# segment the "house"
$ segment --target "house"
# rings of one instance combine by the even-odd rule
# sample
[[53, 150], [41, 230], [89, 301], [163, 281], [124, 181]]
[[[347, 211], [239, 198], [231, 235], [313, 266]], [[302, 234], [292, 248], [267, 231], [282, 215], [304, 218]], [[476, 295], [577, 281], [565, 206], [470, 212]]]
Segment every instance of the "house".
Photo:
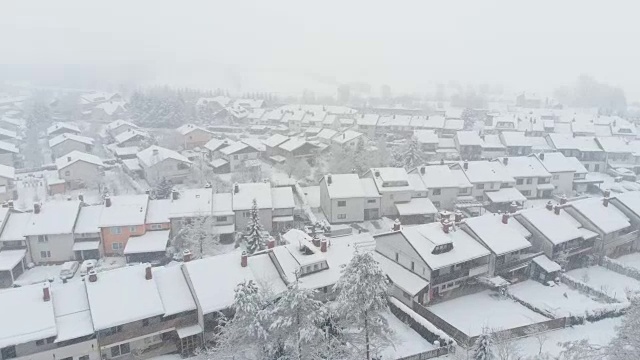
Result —
[[100, 227], [100, 221], [103, 205], [92, 205], [90, 206], [81, 206], [78, 215], [76, 223], [73, 230], [74, 244], [72, 249], [74, 253], [74, 258], [78, 261], [82, 261], [88, 259], [99, 259], [103, 248], [101, 244]]
[[570, 196], [573, 194], [574, 186], [574, 181], [577, 169], [576, 170], [575, 162], [565, 156], [559, 152], [554, 152], [550, 153], [541, 153], [537, 155], [529, 155], [533, 157], [537, 157], [540, 162], [552, 176], [551, 183], [555, 188], [554, 193]]
[[92, 338], [93, 331], [91, 317], [86, 315], [85, 311], [86, 305], [81, 295], [84, 283], [72, 284], [35, 284], [6, 290], [0, 293], [0, 316], [5, 324], [12, 324], [12, 326], [2, 326], [0, 330], [0, 359], [31, 359], [80, 358], [90, 360], [100, 360], [99, 353], [95, 350], [97, 346], [96, 338]]
[[94, 187], [101, 181], [103, 174], [103, 169], [104, 165], [101, 159], [94, 155], [85, 153], [80, 151], [75, 150], [55, 160], [59, 178], [64, 180], [70, 189], [89, 187]]
[[128, 147], [123, 147], [113, 146], [113, 144], [107, 146], [108, 150], [110, 150], [117, 159], [122, 160], [128, 160], [133, 159], [137, 161], [137, 154], [140, 150], [140, 148], [136, 146]]
[[[253, 183], [237, 184], [233, 184], [232, 201], [232, 209], [235, 215], [235, 229], [239, 232], [243, 232], [247, 225], [250, 217], [254, 199], [256, 200], [259, 213], [260, 220], [265, 231], [272, 232], [276, 232], [293, 225], [293, 209], [295, 205], [293, 198], [293, 193], [290, 187], [271, 189], [270, 184], [266, 183]], [[274, 196], [280, 197], [274, 200]]]
[[106, 125], [105, 128], [106, 131], [110, 136], [115, 138], [118, 135], [131, 129], [134, 130], [138, 130], [139, 128], [138, 126], [128, 121], [123, 120], [119, 119], [112, 122]]
[[75, 259], [73, 250], [74, 242], [74, 228], [80, 209], [80, 201], [74, 200], [70, 201], [50, 201], [42, 204], [34, 203], [33, 212], [26, 224], [23, 234], [26, 238], [27, 244], [31, 257], [31, 261], [36, 264], [49, 263], [59, 263]]
[[81, 131], [79, 127], [73, 124], [64, 122], [57, 122], [47, 128], [47, 134], [48, 138], [52, 138], [59, 135], [66, 133], [74, 134], [76, 135], [80, 135]]
[[575, 171], [574, 174], [573, 189], [577, 194], [581, 194], [586, 192], [589, 184], [595, 183], [599, 182], [598, 181], [591, 179], [586, 178], [588, 171], [577, 158], [573, 157], [567, 157], [566, 159], [571, 163]]
[[473, 131], [458, 131], [454, 136], [454, 140], [458, 151], [461, 157], [466, 160], [479, 160], [482, 155], [482, 150], [483, 142], [477, 132]]
[[554, 152], [555, 150], [550, 146], [545, 138], [546, 137], [539, 136], [541, 137], [535, 137], [531, 136], [526, 138], [531, 147], [531, 153]]
[[[139, 264], [98, 273], [93, 272], [87, 276], [86, 287], [87, 296], [102, 359], [122, 358], [127, 359], [143, 358], [177, 351], [182, 343], [181, 331], [186, 331], [191, 336], [201, 334], [201, 329], [191, 332], [192, 327], [197, 327], [196, 305], [179, 267], [153, 270], [149, 264]], [[116, 291], [119, 296], [112, 296]]]
[[320, 142], [328, 145], [331, 144], [333, 137], [337, 136], [338, 132], [338, 131], [329, 128], [325, 128], [320, 131], [316, 136], [316, 137]]
[[483, 142], [482, 145], [482, 158], [493, 158], [506, 156], [506, 147], [502, 143], [498, 135], [492, 134], [486, 134], [481, 137]]
[[370, 139], [374, 139], [376, 134], [377, 123], [380, 117], [378, 114], [362, 114], [355, 118], [357, 130], [362, 133]]
[[10, 166], [0, 165], [0, 201], [5, 202], [11, 200], [17, 199], [17, 193], [14, 182], [15, 178], [15, 169]]
[[402, 168], [396, 168], [388, 167], [386, 168], [377, 168], [368, 170], [364, 176], [373, 179], [378, 192], [381, 196], [380, 203], [380, 216], [399, 216], [396, 206], [396, 202], [411, 202], [413, 189], [410, 185], [407, 172]]
[[622, 137], [596, 137], [595, 140], [600, 147], [604, 152], [607, 169], [627, 168], [637, 173], [640, 168], [636, 169], [634, 153], [634, 148], [627, 143]]
[[[627, 217], [634, 228], [638, 228], [638, 224], [640, 221], [640, 192], [636, 191], [629, 192], [618, 194], [610, 199], [610, 206], [613, 205]], [[622, 242], [628, 244], [620, 247], [617, 253], [621, 253], [624, 251], [637, 251], [640, 247], [640, 242], [636, 241], [626, 243], [622, 238]], [[1, 236], [0, 240], [2, 240]]]
[[485, 193], [496, 191], [506, 188], [510, 188], [514, 186], [516, 182], [514, 178], [510, 176], [504, 167], [501, 162], [491, 161], [466, 161], [457, 163], [451, 166], [452, 170], [461, 170], [473, 186], [470, 195], [478, 201], [486, 201]]
[[376, 243], [376, 252], [393, 262], [407, 269], [427, 282], [430, 286], [416, 294], [403, 293], [401, 300], [407, 302], [425, 305], [432, 301], [445, 296], [451, 291], [457, 288], [464, 287], [469, 280], [488, 274], [489, 268], [490, 252], [464, 231], [456, 231], [451, 223], [447, 222], [426, 224], [413, 227], [403, 227], [399, 225], [391, 232], [374, 235]]
[[544, 102], [538, 95], [534, 94], [528, 94], [523, 92], [516, 97], [516, 106], [526, 108], [539, 108], [543, 106]]
[[438, 147], [439, 141], [438, 137], [434, 130], [414, 130], [413, 137], [418, 143], [422, 152], [426, 155], [435, 155]]
[[571, 135], [554, 133], [545, 136], [552, 147], [567, 157], [577, 157], [588, 171], [599, 172], [606, 172], [606, 155], [593, 137], [572, 137]]
[[243, 168], [248, 167], [248, 163], [252, 160], [257, 160], [261, 153], [256, 149], [242, 142], [236, 142], [234, 144], [224, 147], [218, 151], [220, 155], [219, 158], [225, 160], [229, 165], [230, 172], [235, 172]]
[[59, 158], [75, 150], [87, 153], [91, 153], [95, 141], [91, 138], [79, 135], [64, 133], [49, 140], [49, 146], [52, 152], [52, 156], [54, 159]]
[[150, 136], [145, 132], [135, 129], [128, 129], [128, 130], [120, 133], [114, 137], [117, 146], [122, 147], [126, 147], [141, 146], [149, 140]]
[[582, 264], [583, 255], [590, 253], [594, 246], [598, 234], [585, 228], [567, 212], [557, 205], [553, 205], [549, 202], [546, 207], [533, 208], [520, 211], [514, 215], [515, 219], [523, 225], [532, 235], [530, 241], [536, 251], [542, 251], [550, 260], [567, 263], [562, 266], [569, 266], [571, 267]]
[[203, 147], [209, 141], [213, 138], [214, 134], [211, 132], [201, 127], [197, 126], [193, 124], [184, 124], [176, 129], [178, 141], [180, 145], [183, 149], [192, 149], [198, 147]]
[[149, 195], [121, 195], [119, 196], [106, 196], [100, 216], [99, 226], [102, 240], [103, 249], [103, 253], [108, 256], [124, 254], [124, 250], [130, 237], [144, 235], [146, 231], [145, 221], [148, 207]]
[[460, 227], [477, 241], [491, 251], [488, 276], [500, 276], [506, 279], [512, 280], [516, 279], [523, 280], [527, 278], [529, 265], [533, 258], [542, 254], [532, 249], [532, 244], [527, 240], [533, 236], [530, 232], [508, 214], [496, 214], [488, 213], [481, 216], [468, 218], [464, 220]]
[[218, 158], [220, 154], [219, 151], [226, 147], [230, 146], [236, 143], [236, 142], [230, 139], [221, 139], [213, 138], [207, 142], [204, 147], [208, 152], [209, 158], [212, 159]]
[[288, 141], [289, 137], [279, 134], [275, 134], [263, 141], [265, 148], [265, 155], [268, 157], [279, 155], [278, 146]]
[[555, 190], [555, 186], [551, 182], [552, 176], [544, 167], [537, 157], [524, 156], [518, 157], [506, 157], [494, 160], [494, 162], [499, 162], [503, 164], [504, 168], [509, 176], [515, 179], [515, 188], [523, 195], [528, 198], [547, 198], [551, 197], [553, 191]]
[[414, 129], [410, 125], [411, 120], [411, 116], [407, 115], [393, 114], [395, 115], [389, 115], [381, 116], [378, 120], [376, 128], [376, 136], [386, 136], [387, 134], [410, 135]]
[[91, 111], [91, 119], [95, 121], [103, 122], [108, 121], [122, 117], [126, 112], [126, 108], [127, 104], [123, 101], [108, 101], [95, 106]]
[[349, 151], [354, 151], [360, 143], [364, 144], [364, 137], [362, 133], [356, 131], [350, 130], [346, 130], [340, 134], [335, 136], [331, 140], [331, 142], [334, 147]]
[[452, 119], [446, 118], [444, 127], [442, 131], [442, 136], [447, 137], [454, 137], [456, 133], [461, 132], [464, 128], [464, 120], [458, 119]]
[[460, 156], [456, 147], [455, 141], [453, 138], [449, 138], [439, 137], [438, 140], [438, 146], [436, 152], [436, 160], [459, 160]]
[[92, 93], [87, 93], [80, 96], [80, 104], [83, 109], [87, 110], [91, 110], [96, 106], [102, 103], [109, 101], [122, 101], [122, 96], [117, 93], [95, 92], [90, 92]]
[[503, 144], [505, 145], [508, 156], [523, 156], [531, 154], [532, 152], [533, 145], [530, 138], [525, 136], [524, 132], [510, 131], [502, 131], [499, 136]]
[[276, 151], [277, 151], [279, 155], [283, 156], [289, 159], [297, 158], [301, 158], [312, 157], [316, 155], [320, 148], [319, 146], [310, 142], [303, 138], [298, 137], [294, 138], [291, 138], [278, 146]]
[[636, 248], [639, 240], [638, 222], [632, 223], [632, 218], [627, 217], [622, 210], [611, 204], [607, 195], [603, 198], [587, 198], [569, 202], [562, 207], [587, 229], [591, 230], [599, 235], [595, 242], [594, 252], [604, 256], [612, 256], [621, 255], [630, 252], [632, 248]]
[[[361, 181], [357, 174], [328, 174], [321, 179], [320, 184], [320, 193], [321, 207], [329, 223], [347, 223], [360, 222], [364, 221], [365, 215], [365, 196]], [[375, 202], [376, 198], [370, 199]], [[370, 215], [367, 220], [371, 219]]]
[[151, 184], [155, 184], [163, 179], [167, 179], [173, 183], [181, 183], [189, 176], [192, 163], [184, 156], [172, 150], [154, 145], [139, 152], [137, 156], [145, 178]]
[[454, 210], [456, 201], [459, 193], [460, 187], [455, 175], [448, 165], [434, 165], [432, 166], [421, 166], [411, 171], [410, 174], [418, 174], [428, 192], [427, 196], [436, 208], [441, 209]]

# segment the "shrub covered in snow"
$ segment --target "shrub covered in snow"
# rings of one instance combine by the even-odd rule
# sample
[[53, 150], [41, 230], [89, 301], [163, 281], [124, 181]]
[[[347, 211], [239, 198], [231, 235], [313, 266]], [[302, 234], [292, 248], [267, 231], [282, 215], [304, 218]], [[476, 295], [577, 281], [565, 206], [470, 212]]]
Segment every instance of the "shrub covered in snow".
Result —
[[424, 318], [396, 298], [390, 297], [389, 302], [389, 306], [392, 313], [402, 320], [407, 323], [422, 336], [430, 342], [434, 344], [436, 340], [443, 346], [455, 345], [455, 340]]
[[632, 278], [640, 281], [640, 270], [633, 267], [628, 266], [616, 260], [607, 257], [603, 257], [601, 263], [602, 266], [610, 270], [618, 273]]

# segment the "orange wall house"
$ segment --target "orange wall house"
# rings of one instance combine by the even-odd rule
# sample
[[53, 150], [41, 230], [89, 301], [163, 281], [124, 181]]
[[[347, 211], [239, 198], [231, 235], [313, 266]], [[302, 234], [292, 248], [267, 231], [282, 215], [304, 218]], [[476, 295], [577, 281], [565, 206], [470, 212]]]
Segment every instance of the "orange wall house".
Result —
[[146, 234], [146, 229], [145, 225], [132, 225], [130, 226], [114, 226], [101, 228], [101, 235], [103, 240], [104, 252], [107, 255], [123, 255], [127, 242], [130, 236], [138, 236]]

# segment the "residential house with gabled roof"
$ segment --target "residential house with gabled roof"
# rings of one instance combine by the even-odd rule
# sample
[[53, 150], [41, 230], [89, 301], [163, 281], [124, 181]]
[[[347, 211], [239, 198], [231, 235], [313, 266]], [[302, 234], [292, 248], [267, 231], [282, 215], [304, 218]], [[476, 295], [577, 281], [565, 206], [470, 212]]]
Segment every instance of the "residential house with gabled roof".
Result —
[[140, 128], [138, 126], [126, 120], [119, 119], [105, 125], [105, 129], [108, 134], [112, 137], [114, 137], [130, 129], [134, 129], [136, 130]]
[[360, 222], [364, 221], [365, 215], [365, 211], [364, 206], [366, 201], [364, 191], [362, 187], [361, 180], [357, 174], [327, 174], [320, 181], [320, 195], [321, 207], [329, 223], [347, 223]]
[[364, 136], [362, 133], [352, 130], [347, 130], [331, 138], [331, 142], [334, 147], [349, 151], [354, 151], [360, 143], [364, 144], [365, 140]]
[[358, 131], [364, 134], [370, 139], [374, 139], [376, 134], [377, 123], [380, 117], [378, 114], [361, 114], [356, 116], [356, 126]]
[[494, 134], [486, 134], [481, 136], [482, 142], [482, 158], [489, 159], [491, 158], [502, 157], [506, 155], [506, 147], [502, 143], [498, 135]]
[[605, 154], [605, 158], [607, 169], [614, 168], [612, 169], [622, 168], [626, 168], [635, 172], [637, 172], [635, 161], [635, 157], [633, 156], [634, 150], [625, 139], [618, 137], [596, 137], [595, 140]]
[[432, 166], [421, 166], [410, 171], [410, 174], [419, 175], [427, 191], [427, 196], [432, 202], [435, 207], [439, 209], [454, 210], [456, 201], [460, 191], [460, 187], [456, 178], [449, 166], [445, 165], [434, 165]]
[[525, 136], [524, 132], [514, 131], [502, 131], [499, 135], [502, 142], [506, 147], [507, 155], [510, 156], [520, 156], [529, 155], [532, 151], [533, 144], [531, 143], [530, 138]]
[[146, 142], [150, 139], [150, 136], [145, 132], [135, 129], [128, 129], [128, 130], [120, 133], [114, 137], [117, 146], [122, 147], [142, 146]]
[[483, 142], [481, 138], [476, 131], [458, 131], [454, 136], [454, 140], [458, 151], [460, 155], [460, 157], [466, 160], [479, 160], [482, 156], [482, 150]]
[[255, 166], [250, 163], [256, 163], [256, 161], [260, 155], [259, 151], [253, 147], [243, 142], [237, 142], [218, 150], [220, 155], [219, 158], [225, 160], [229, 165], [230, 172], [238, 171], [240, 169]]
[[552, 152], [548, 153], [532, 154], [531, 157], [536, 157], [545, 168], [552, 176], [551, 183], [555, 188], [554, 193], [570, 196], [573, 194], [574, 186], [574, 181], [577, 169], [576, 170], [575, 162], [565, 156], [559, 152]]
[[59, 158], [75, 150], [87, 153], [91, 153], [94, 142], [95, 141], [91, 138], [79, 135], [65, 133], [57, 136], [49, 140], [49, 146], [52, 152], [52, 156], [54, 159]]
[[178, 142], [183, 149], [192, 149], [198, 147], [202, 147], [206, 144], [213, 138], [214, 134], [208, 130], [196, 125], [192, 124], [184, 124], [176, 129], [177, 134]]
[[320, 131], [316, 136], [317, 139], [322, 143], [327, 144], [331, 144], [331, 139], [338, 135], [338, 131], [329, 128], [325, 128]]
[[99, 225], [102, 241], [104, 254], [108, 256], [113, 255], [123, 255], [125, 248], [130, 237], [144, 235], [146, 232], [145, 221], [148, 207], [149, 195], [121, 195], [119, 196], [106, 196], [100, 216]]
[[80, 208], [80, 201], [73, 200], [71, 201], [49, 201], [42, 204], [38, 203], [34, 204], [33, 212], [26, 223], [24, 233], [32, 262], [37, 264], [48, 263], [59, 263], [75, 259], [73, 250], [74, 242], [74, 237], [73, 233]]
[[79, 127], [74, 124], [63, 122], [56, 122], [47, 128], [47, 136], [50, 138], [60, 135], [64, 133], [72, 133], [70, 134], [80, 135], [81, 131]]
[[74, 244], [72, 249], [76, 260], [81, 261], [88, 259], [93, 259], [98, 260], [101, 256], [103, 248], [101, 243], [100, 228], [100, 218], [103, 207], [101, 204], [87, 206], [82, 203], [74, 229]]
[[95, 106], [91, 111], [90, 115], [92, 120], [101, 122], [108, 121], [120, 118], [126, 115], [127, 109], [127, 103], [123, 101], [108, 101]]
[[306, 139], [298, 137], [293, 137], [277, 146], [277, 150], [278, 154], [285, 157], [289, 159], [298, 158], [302, 158], [311, 157], [316, 155], [320, 148], [319, 146], [306, 140]]
[[461, 170], [473, 186], [470, 195], [478, 201], [481, 202], [485, 201], [489, 192], [498, 192], [502, 189], [511, 188], [515, 185], [515, 179], [508, 174], [501, 162], [491, 161], [465, 161], [456, 163], [451, 166], [452, 170]]
[[293, 198], [293, 193], [290, 187], [277, 188], [271, 189], [270, 183], [251, 183], [239, 184], [237, 183], [233, 185], [232, 194], [232, 209], [235, 215], [235, 229], [240, 232], [244, 231], [248, 223], [250, 217], [254, 199], [256, 200], [261, 222], [265, 231], [271, 232], [280, 231], [287, 227], [293, 225], [293, 209], [295, 206], [295, 202]]
[[184, 156], [172, 150], [153, 145], [139, 152], [137, 156], [145, 178], [151, 184], [156, 184], [164, 178], [174, 183], [181, 183], [189, 176], [192, 163]]
[[572, 135], [564, 134], [557, 134], [548, 134], [546, 137], [549, 142], [557, 151], [562, 152], [565, 156], [570, 157], [574, 156], [578, 158], [588, 171], [598, 172], [602, 172], [606, 171], [606, 155], [593, 137], [572, 137]]
[[97, 156], [76, 150], [75, 150], [55, 160], [59, 178], [65, 181], [68, 188], [73, 189], [96, 186], [100, 181], [103, 175], [103, 169], [104, 165], [101, 159]]
[[448, 222], [425, 224], [413, 227], [403, 227], [399, 225], [391, 232], [374, 235], [376, 243], [376, 251], [387, 259], [409, 270], [414, 274], [427, 281], [429, 285], [429, 291], [422, 291], [414, 296], [408, 294], [404, 295], [410, 303], [414, 302], [423, 305], [446, 295], [451, 291], [457, 288], [464, 287], [467, 282], [479, 276], [487, 275], [489, 269], [490, 251], [468, 234]]
[[523, 156], [518, 157], [505, 157], [493, 161], [501, 163], [509, 176], [515, 179], [515, 188], [523, 195], [528, 198], [550, 198], [555, 187], [551, 182], [552, 176], [544, 167], [537, 157]]
[[438, 147], [439, 141], [438, 137], [434, 130], [427, 130], [424, 129], [420, 130], [414, 130], [413, 137], [418, 143], [422, 152], [428, 156], [435, 155]]

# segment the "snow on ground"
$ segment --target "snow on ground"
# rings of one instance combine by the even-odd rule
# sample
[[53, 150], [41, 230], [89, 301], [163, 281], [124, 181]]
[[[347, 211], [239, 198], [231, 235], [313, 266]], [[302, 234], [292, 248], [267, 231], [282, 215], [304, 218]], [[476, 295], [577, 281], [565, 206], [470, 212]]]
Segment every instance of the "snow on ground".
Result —
[[633, 254], [628, 254], [615, 259], [616, 260], [621, 263], [627, 266], [635, 268], [639, 270], [640, 270], [640, 253], [631, 253]]
[[392, 341], [393, 345], [382, 351], [382, 359], [387, 359], [392, 360], [417, 354], [437, 348], [421, 336], [408, 325], [404, 323], [391, 313], [388, 313], [383, 315], [387, 320], [391, 328], [395, 333]]
[[519, 298], [541, 309], [547, 310], [556, 317], [560, 317], [583, 314], [588, 310], [592, 310], [603, 306], [604, 304], [571, 288], [564, 284], [560, 284], [553, 287], [546, 286], [534, 280], [528, 280], [509, 287], [509, 292]]
[[62, 265], [44, 265], [42, 266], [36, 266], [30, 269], [25, 270], [25, 272], [19, 276], [15, 283], [16, 285], [23, 286], [31, 284], [40, 283], [52, 279], [59, 281], [60, 272]]
[[617, 273], [600, 266], [593, 266], [586, 268], [582, 268], [569, 271], [567, 275], [586, 283], [612, 297], [622, 301], [626, 301], [626, 290], [630, 290], [634, 292], [640, 292], [640, 282], [634, 279]]
[[475, 336], [482, 333], [483, 328], [496, 329], [509, 329], [530, 324], [548, 320], [549, 319], [521, 305], [513, 300], [506, 298], [502, 298], [494, 292], [489, 290], [478, 293], [464, 296], [428, 307], [434, 313], [439, 316], [464, 333], [470, 336]]
[[96, 271], [104, 271], [113, 269], [126, 266], [126, 258], [124, 257], [102, 257], [98, 262], [96, 266]]

